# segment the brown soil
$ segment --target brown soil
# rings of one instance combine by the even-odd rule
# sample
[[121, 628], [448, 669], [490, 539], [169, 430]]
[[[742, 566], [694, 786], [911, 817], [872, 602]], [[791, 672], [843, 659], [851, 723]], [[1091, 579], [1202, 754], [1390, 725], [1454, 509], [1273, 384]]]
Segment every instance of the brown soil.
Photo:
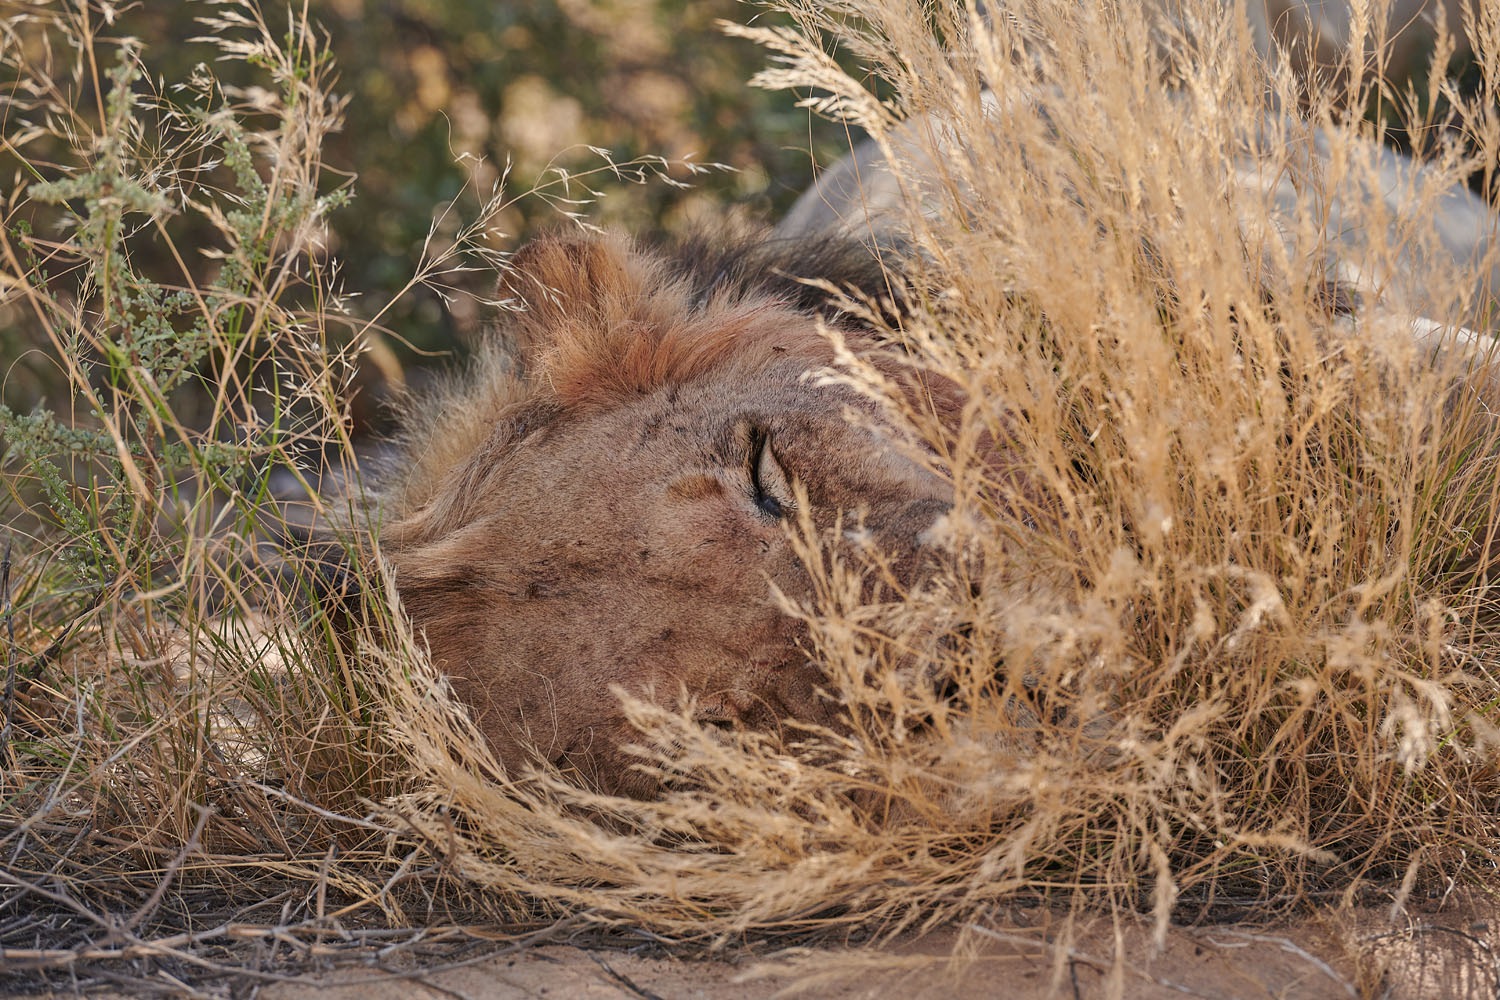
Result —
[[[1393, 918], [1383, 909], [1329, 911], [1271, 925], [1222, 925], [1170, 928], [1160, 951], [1153, 951], [1149, 922], [1133, 918], [1087, 917], [1070, 926], [1060, 914], [1042, 910], [1014, 910], [1003, 933], [949, 928], [878, 950], [851, 948], [794, 949], [764, 958], [729, 952], [711, 959], [689, 959], [624, 950], [545, 945], [519, 953], [424, 968], [396, 961], [342, 969], [285, 982], [243, 982], [235, 995], [256, 984], [260, 1000], [354, 1000], [564, 998], [675, 1000], [752, 1000], [795, 994], [833, 998], [894, 997], [906, 1000], [953, 997], [1058, 998], [1283, 998], [1289, 1000], [1354, 997], [1424, 1000], [1428, 998], [1493, 998], [1500, 994], [1500, 906], [1487, 902], [1448, 900]], [[207, 995], [229, 995], [230, 986], [223, 981], [202, 987]], [[1125, 960], [1113, 962], [1117, 935]], [[65, 990], [35, 997], [72, 995]]]
[[[162, 982], [153, 995], [255, 996], [262, 1000], [351, 1000], [570, 998], [609, 1000], [748, 1000], [795, 995], [851, 1000], [868, 997], [931, 1000], [950, 997], [1049, 998], [1168, 998], [1317, 1000], [1348, 997], [1410, 1000], [1500, 998], [1500, 902], [1460, 891], [1393, 915], [1383, 908], [1332, 909], [1276, 923], [1170, 927], [1160, 949], [1154, 949], [1150, 921], [1129, 916], [1087, 915], [1070, 923], [1060, 911], [1018, 908], [1003, 916], [1004, 931], [949, 927], [879, 949], [848, 947], [796, 948], [765, 956], [731, 951], [709, 958], [679, 958], [654, 945], [603, 948], [548, 944], [518, 952], [424, 966], [405, 954], [385, 961], [370, 953], [368, 963], [275, 982], [260, 977], [206, 982], [193, 989], [174, 989], [180, 982]], [[78, 995], [63, 985], [53, 992], [24, 992], [30, 998]], [[142, 996], [89, 990], [90, 998]], [[0, 972], [0, 995], [13, 995]], [[1116, 939], [1125, 960], [1115, 963]]]
[[[1278, 998], [1301, 1000], [1342, 997], [1427, 998], [1494, 998], [1500, 986], [1493, 948], [1500, 947], [1496, 921], [1461, 911], [1391, 921], [1386, 914], [1366, 910], [1306, 918], [1269, 927], [1221, 926], [1170, 929], [1161, 952], [1153, 956], [1148, 925], [1094, 918], [1075, 928], [1071, 949], [1056, 938], [1064, 923], [1055, 917], [1006, 932], [1003, 940], [976, 935], [973, 961], [951, 960], [960, 934], [953, 928], [879, 952], [843, 949], [811, 949], [759, 960], [730, 956], [714, 960], [688, 960], [554, 946], [447, 971], [372, 973], [348, 971], [305, 984], [275, 986], [260, 992], [264, 1000], [396, 1000], [400, 998], [630, 998], [752, 1000], [790, 994], [835, 998], [892, 997], [908, 1000], [955, 997], [1066, 998]], [[1112, 960], [1116, 932], [1121, 936], [1127, 961], [1118, 968]]]

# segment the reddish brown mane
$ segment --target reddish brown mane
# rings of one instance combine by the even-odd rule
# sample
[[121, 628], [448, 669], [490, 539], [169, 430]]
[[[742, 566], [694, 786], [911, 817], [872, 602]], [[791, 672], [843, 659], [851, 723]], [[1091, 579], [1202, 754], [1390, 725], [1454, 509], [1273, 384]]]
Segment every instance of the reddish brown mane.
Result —
[[[775, 358], [802, 357], [815, 365], [831, 359], [829, 344], [804, 313], [772, 294], [730, 287], [703, 295], [689, 277], [675, 272], [669, 261], [633, 250], [622, 237], [551, 236], [534, 242], [515, 258], [511, 288], [528, 307], [513, 320], [512, 333], [518, 352], [529, 360], [528, 376], [568, 409], [600, 408], [726, 367], [746, 366], [749, 371]], [[852, 340], [867, 340], [861, 331], [844, 331]]]

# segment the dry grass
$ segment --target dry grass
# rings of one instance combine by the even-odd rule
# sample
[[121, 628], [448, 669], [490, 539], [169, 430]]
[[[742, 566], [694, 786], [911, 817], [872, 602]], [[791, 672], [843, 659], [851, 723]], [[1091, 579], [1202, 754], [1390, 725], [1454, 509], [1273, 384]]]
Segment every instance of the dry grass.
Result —
[[[1346, 73], [1321, 86], [1264, 68], [1239, 22], [1209, 3], [1184, 3], [1174, 19], [1058, 0], [1013, 4], [989, 23], [962, 6], [875, 1], [796, 8], [800, 32], [747, 31], [780, 55], [765, 85], [815, 89], [818, 108], [869, 130], [894, 162], [912, 254], [897, 263], [918, 305], [897, 335], [919, 361], [965, 386], [971, 402], [959, 427], [938, 425], [853, 363], [842, 371], [943, 458], [957, 495], [949, 571], [895, 605], [862, 606], [859, 581], [880, 559], [833, 560], [803, 531], [817, 602], [796, 608], [854, 729], [731, 738], [644, 703], [633, 708], [675, 790], [651, 804], [595, 796], [548, 772], [504, 776], [406, 629], [372, 547], [361, 560], [368, 615], [341, 636], [249, 557], [266, 526], [266, 470], [293, 462], [298, 440], [332, 441], [344, 457], [329, 267], [316, 249], [330, 182], [320, 179], [316, 137], [337, 118], [314, 35], [241, 26], [278, 90], [224, 97], [262, 124], [242, 133], [260, 172], [219, 193], [214, 171], [151, 173], [232, 140], [211, 114], [150, 160], [134, 134], [118, 170], [180, 200], [117, 203], [106, 190], [21, 187], [6, 210], [53, 197], [76, 221], [64, 235], [3, 234], [4, 308], [29, 310], [74, 381], [77, 448], [60, 432], [6, 430], [13, 499], [59, 522], [18, 544], [7, 667], [17, 679], [5, 772], [5, 942], [61, 934], [59, 948], [143, 946], [146, 928], [201, 928], [190, 907], [212, 892], [223, 910], [274, 891], [284, 910], [255, 919], [315, 937], [363, 918], [391, 925], [577, 917], [705, 943], [856, 927], [888, 931], [962, 918], [983, 926], [997, 904], [1022, 895], [1151, 913], [1161, 933], [1173, 915], [1223, 905], [1250, 912], [1382, 886], [1401, 899], [1425, 880], [1493, 875], [1500, 709], [1492, 583], [1500, 437], [1471, 348], [1437, 353], [1411, 333], [1413, 311], [1487, 334], [1496, 323], [1488, 291], [1437, 249], [1424, 206], [1500, 155], [1500, 19], [1469, 26], [1487, 88], [1473, 101], [1448, 93], [1459, 129], [1436, 130], [1398, 218], [1360, 196], [1380, 167], [1359, 110], [1383, 84], [1363, 69], [1379, 50], [1355, 41]], [[115, 250], [177, 210], [222, 223], [199, 245], [241, 265], [243, 283], [204, 292], [184, 265], [175, 315], [203, 341], [190, 363], [218, 399], [207, 424], [178, 421], [158, 375], [119, 345], [140, 318], [111, 302]], [[50, 12], [46, 29], [8, 19], [7, 59], [62, 87], [49, 108], [75, 108], [95, 65], [88, 17]], [[1357, 267], [1365, 306], [1353, 319], [1329, 310], [1330, 202], [1360, 203], [1369, 240], [1339, 257]], [[98, 174], [121, 143], [103, 108], [46, 127]], [[249, 419], [271, 371], [286, 423], [244, 444], [225, 429]], [[881, 101], [822, 54], [830, 39], [851, 48], [894, 95]], [[1293, 179], [1303, 197], [1290, 217], [1243, 175]], [[90, 929], [64, 933], [36, 903], [93, 915]], [[36, 31], [68, 42], [74, 67], [40, 58]], [[1316, 170], [1299, 153], [1318, 128], [1332, 153]], [[1397, 109], [1439, 106], [1381, 90]]]

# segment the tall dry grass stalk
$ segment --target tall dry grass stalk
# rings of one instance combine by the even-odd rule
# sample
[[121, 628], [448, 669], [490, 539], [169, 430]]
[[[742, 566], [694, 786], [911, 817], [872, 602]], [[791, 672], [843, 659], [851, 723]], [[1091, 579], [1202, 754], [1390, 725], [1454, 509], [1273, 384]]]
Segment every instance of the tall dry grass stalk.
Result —
[[[297, 17], [284, 41], [250, 7], [213, 7], [224, 52], [266, 68], [269, 87], [230, 93], [203, 77], [199, 113], [150, 92], [131, 47], [102, 59], [97, 9], [29, 5], [4, 19], [5, 62], [19, 77], [4, 149], [40, 175], [13, 188], [0, 248], [3, 306], [43, 332], [75, 395], [61, 421], [4, 414], [11, 504], [56, 523], [18, 541], [6, 667], [18, 681], [4, 751], [5, 897], [95, 921], [34, 962], [75, 961], [92, 948], [149, 948], [145, 927], [202, 927], [191, 907], [215, 898], [222, 936], [247, 897], [270, 898], [279, 940], [324, 935], [366, 913], [388, 922], [576, 915], [703, 942], [859, 925], [889, 932], [959, 918], [980, 926], [1018, 896], [1149, 911], [1162, 931], [1182, 906], [1263, 909], [1379, 883], [1404, 894], [1430, 876], [1477, 879], [1494, 870], [1499, 727], [1493, 576], [1499, 436], [1473, 346], [1456, 344], [1456, 325], [1488, 335], [1496, 316], [1475, 269], [1456, 266], [1421, 209], [1500, 154], [1500, 23], [1489, 10], [1468, 32], [1487, 74], [1478, 98], [1445, 93], [1464, 130], [1437, 130], [1396, 216], [1364, 195], [1382, 162], [1357, 110], [1375, 93], [1396, 107], [1439, 107], [1382, 89], [1358, 40], [1333, 83], [1302, 82], [1259, 61], [1240, 17], [1209, 1], [1174, 5], [1170, 19], [1137, 7], [1045, 0], [987, 7], [877, 0], [858, 4], [791, 5], [799, 31], [744, 29], [778, 57], [762, 84], [814, 90], [813, 106], [867, 130], [882, 145], [900, 191], [890, 217], [908, 251], [890, 260], [914, 307], [894, 336], [916, 361], [963, 386], [971, 400], [958, 427], [938, 423], [853, 360], [838, 371], [907, 428], [914, 455], [938, 454], [957, 495], [944, 572], [896, 602], [861, 603], [880, 553], [834, 558], [806, 524], [798, 535], [818, 598], [793, 606], [852, 728], [728, 735], [648, 704], [633, 704], [645, 767], [663, 771], [671, 791], [654, 803], [597, 796], [548, 770], [506, 776], [424, 655], [378, 565], [378, 520], [350, 539], [362, 614], [320, 611], [300, 564], [259, 561], [260, 540], [284, 533], [267, 487], [271, 468], [299, 468], [310, 451], [352, 455], [340, 414], [348, 358], [333, 271], [318, 243], [341, 182], [324, 178], [317, 141], [339, 115], [318, 37]], [[131, 240], [168, 237], [183, 216], [204, 224], [170, 276], [131, 268]], [[41, 201], [72, 221], [62, 233], [17, 232], [11, 219]], [[1353, 250], [1330, 229], [1330, 204], [1352, 205], [1369, 239]], [[1358, 279], [1364, 305], [1351, 317], [1329, 306], [1328, 281]], [[842, 45], [886, 87], [879, 96], [824, 54]], [[179, 418], [177, 384], [206, 389], [206, 419]], [[1290, 216], [1276, 196], [1282, 178], [1300, 195]], [[196, 253], [222, 262], [210, 280], [197, 278]], [[1414, 338], [1411, 312], [1444, 321]]]

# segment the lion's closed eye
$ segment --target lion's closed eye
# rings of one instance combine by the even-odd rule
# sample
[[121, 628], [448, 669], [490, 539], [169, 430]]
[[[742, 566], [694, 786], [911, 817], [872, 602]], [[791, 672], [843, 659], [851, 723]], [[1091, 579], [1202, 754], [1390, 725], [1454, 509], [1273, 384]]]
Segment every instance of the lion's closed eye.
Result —
[[760, 428], [751, 432], [751, 446], [749, 454], [749, 469], [754, 501], [759, 510], [771, 518], [782, 519], [795, 508], [795, 497], [788, 477], [775, 455], [769, 434]]

